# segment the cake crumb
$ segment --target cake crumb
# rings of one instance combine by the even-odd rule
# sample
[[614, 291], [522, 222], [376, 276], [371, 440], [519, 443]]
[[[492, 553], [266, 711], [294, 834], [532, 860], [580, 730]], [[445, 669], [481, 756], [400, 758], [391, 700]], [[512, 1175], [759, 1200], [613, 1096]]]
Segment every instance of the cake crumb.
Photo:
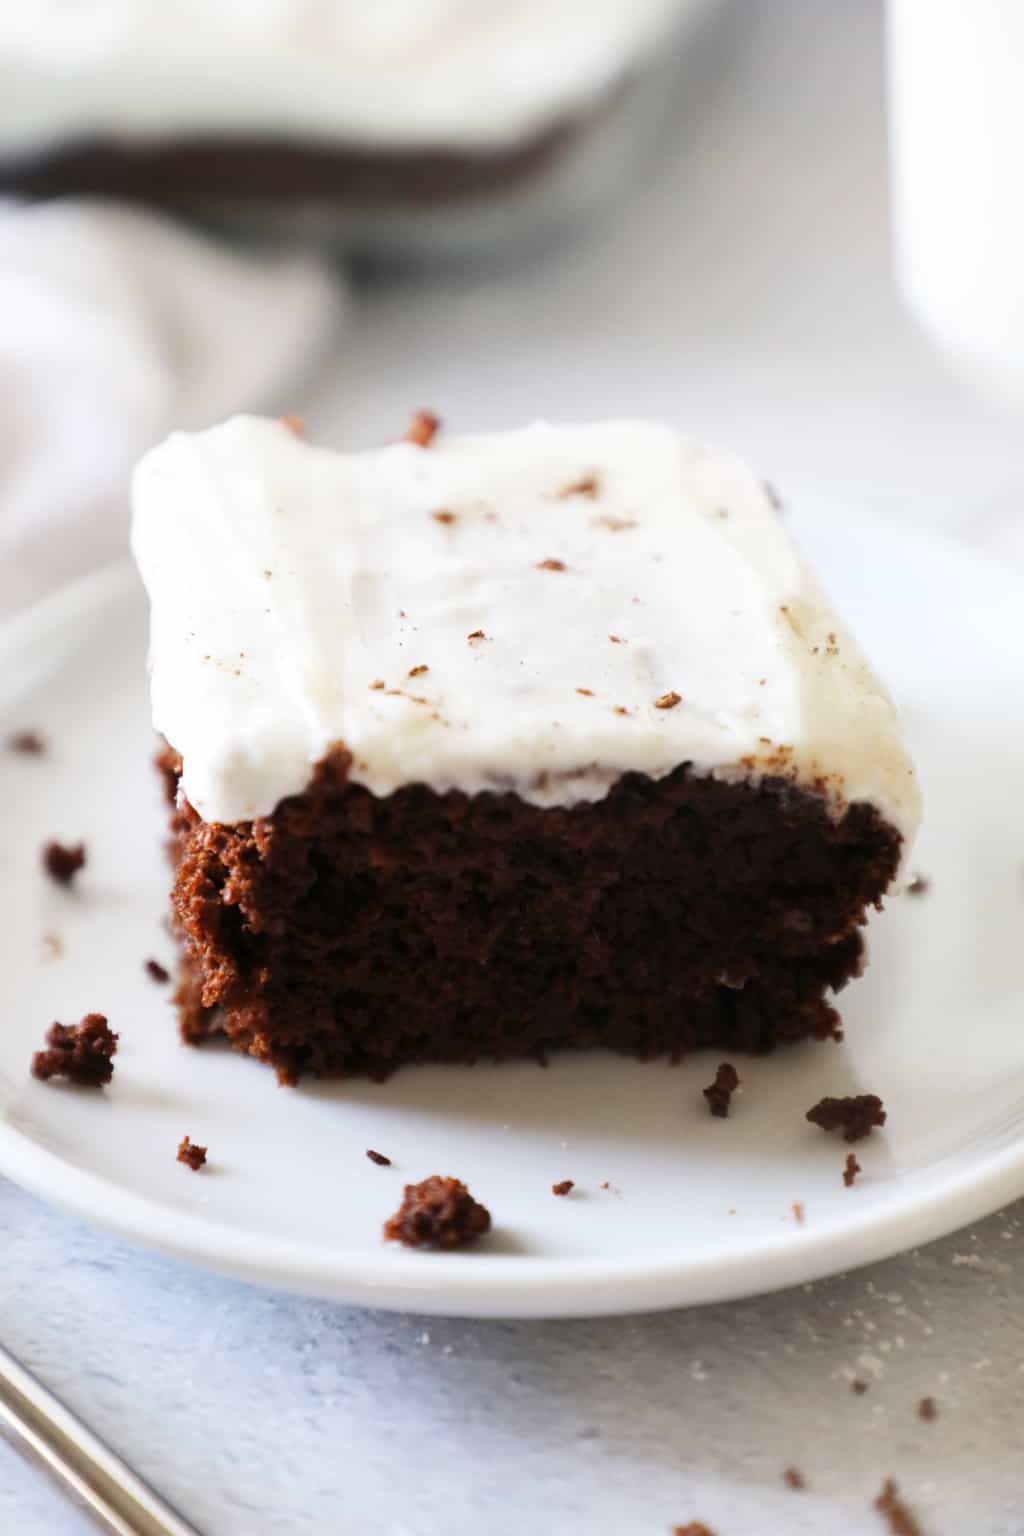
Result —
[[111, 1081], [114, 1069], [112, 1058], [116, 1054], [119, 1036], [109, 1030], [107, 1018], [100, 1013], [90, 1013], [83, 1017], [79, 1025], [67, 1026], [55, 1022], [46, 1033], [47, 1049], [34, 1053], [31, 1065], [32, 1075], [43, 1082], [61, 1076], [77, 1086], [100, 1087]]
[[715, 1536], [714, 1532], [707, 1525], [700, 1521], [692, 1521], [685, 1525], [677, 1525], [673, 1527], [673, 1536]]
[[65, 845], [53, 839], [42, 850], [42, 860], [45, 871], [55, 883], [66, 886], [70, 885], [76, 873], [86, 865], [86, 851], [85, 844]]
[[574, 1181], [570, 1179], [565, 1179], [552, 1185], [552, 1193], [556, 1196], [566, 1196], [571, 1192], [574, 1187]]
[[467, 634], [467, 640], [471, 642], [486, 639], [485, 633], [481, 628]]
[[381, 679], [375, 679], [369, 686], [370, 691], [377, 691], [384, 690], [386, 686], [385, 680]]
[[919, 1419], [926, 1422], [934, 1422], [938, 1416], [938, 1410], [935, 1398], [931, 1396], [926, 1396], [921, 1398], [917, 1405], [916, 1412]]
[[36, 730], [26, 729], [11, 734], [7, 740], [8, 749], [17, 754], [29, 756], [43, 756], [47, 750], [47, 745], [43, 737]]
[[593, 697], [593, 690], [582, 687], [577, 687], [575, 691], [582, 696]]
[[863, 1380], [855, 1377], [850, 1383], [851, 1391], [856, 1395], [860, 1396], [865, 1394], [868, 1390], [868, 1383]]
[[854, 1153], [847, 1154], [843, 1174], [843, 1183], [847, 1188], [852, 1187], [856, 1179], [857, 1175], [863, 1171]]
[[[624, 531], [637, 526], [636, 520], [608, 515], [596, 518], [594, 521], [597, 526], [603, 527], [613, 532]], [[634, 603], [640, 600], [634, 597]]]
[[886, 1520], [891, 1536], [923, 1536], [922, 1530], [915, 1516], [900, 1496], [898, 1486], [892, 1478], [887, 1478], [879, 1495], [874, 1502], [874, 1507]]
[[383, 1225], [384, 1240], [397, 1241], [408, 1247], [448, 1249], [466, 1245], [490, 1231], [491, 1218], [487, 1209], [476, 1201], [463, 1183], [456, 1178], [433, 1175], [417, 1184], [406, 1184], [401, 1208]]
[[906, 890], [908, 895], [919, 896], [926, 894], [929, 890], [931, 885], [930, 879], [919, 873], [914, 875], [907, 885]]
[[628, 643], [623, 638], [613, 634], [609, 634], [608, 638], [611, 643], [618, 644], [623, 644]]
[[157, 984], [166, 984], [170, 979], [170, 972], [161, 964], [157, 960], [150, 958], [145, 961], [145, 969], [150, 978]]
[[598, 476], [592, 472], [583, 476], [578, 480], [564, 487], [558, 493], [557, 499], [568, 499], [578, 496], [596, 499], [600, 492], [600, 482]]
[[429, 671], [429, 666], [425, 664], [420, 664], [413, 667], [409, 670], [408, 675], [411, 678], [423, 675]]
[[827, 1132], [841, 1129], [845, 1141], [853, 1143], [867, 1137], [874, 1127], [884, 1126], [887, 1116], [880, 1098], [872, 1093], [837, 1098], [826, 1096], [808, 1111], [805, 1118]]
[[306, 433], [306, 425], [304, 419], [298, 415], [290, 414], [286, 414], [279, 418], [280, 424], [296, 437], [301, 438], [305, 437]]
[[440, 509], [431, 513], [431, 517], [436, 521], [445, 525], [453, 525], [457, 520], [455, 512], [445, 509]]
[[187, 1134], [178, 1146], [177, 1153], [177, 1161], [186, 1165], [193, 1171], [197, 1172], [205, 1165], [207, 1158], [207, 1147], [192, 1143]]
[[794, 1202], [791, 1207], [793, 1215], [798, 1225], [805, 1225], [805, 1209], [802, 1202]]
[[422, 448], [426, 448], [430, 446], [441, 427], [441, 420], [437, 415], [428, 410], [419, 410], [414, 413], [405, 435], [405, 441], [413, 444]]
[[58, 959], [64, 952], [64, 943], [60, 935], [48, 930], [42, 937], [42, 941], [46, 954], [46, 959]]
[[557, 572], [564, 572], [567, 568], [564, 561], [556, 558], [547, 558], [537, 563], [537, 569]]
[[392, 1160], [385, 1155], [372, 1149], [367, 1149], [366, 1156], [371, 1162], [378, 1166], [392, 1166]]
[[795, 1491], [800, 1491], [805, 1489], [806, 1485], [805, 1479], [802, 1473], [796, 1468], [791, 1466], [786, 1468], [783, 1473], [783, 1480], [789, 1488]]
[[680, 694], [673, 690], [662, 695], [655, 700], [655, 708], [662, 709], [668, 709], [676, 707], [682, 700]]
[[718, 1066], [713, 1083], [702, 1090], [712, 1116], [719, 1118], [727, 1118], [729, 1114], [731, 1098], [739, 1085], [740, 1081], [737, 1071], [731, 1063], [723, 1062]]

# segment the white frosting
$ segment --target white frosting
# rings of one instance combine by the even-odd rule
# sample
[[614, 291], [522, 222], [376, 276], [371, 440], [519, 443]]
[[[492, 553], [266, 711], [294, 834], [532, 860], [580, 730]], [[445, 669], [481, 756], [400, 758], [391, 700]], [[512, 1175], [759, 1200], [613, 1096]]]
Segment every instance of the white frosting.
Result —
[[510, 789], [538, 806], [599, 799], [626, 770], [661, 777], [686, 761], [703, 773], [754, 779], [783, 765], [805, 783], [827, 777], [836, 802], [869, 800], [910, 839], [918, 820], [918, 790], [891, 701], [795, 552], [759, 481], [741, 464], [655, 424], [536, 425], [502, 434], [341, 454], [310, 446], [279, 422], [243, 417], [198, 435], [176, 434], [142, 460], [134, 486], [133, 548], [152, 601], [152, 693], [155, 726], [184, 757], [184, 792], [204, 819], [231, 823], [270, 813], [281, 798], [306, 787], [314, 764], [339, 742], [353, 755], [351, 777], [379, 796], [416, 781], [440, 791]]
[[297, 137], [372, 144], [501, 147], [540, 130], [566, 114], [582, 110], [661, 43], [676, 20], [704, 6], [708, 0], [173, 0], [0, 0], [0, 153], [27, 151], [52, 142], [96, 135], [132, 138], [277, 133]]

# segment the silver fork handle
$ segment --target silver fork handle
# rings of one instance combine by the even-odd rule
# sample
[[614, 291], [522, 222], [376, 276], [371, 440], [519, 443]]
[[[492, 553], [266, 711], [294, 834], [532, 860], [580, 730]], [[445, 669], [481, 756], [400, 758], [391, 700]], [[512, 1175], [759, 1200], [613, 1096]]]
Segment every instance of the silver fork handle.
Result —
[[0, 1347], [0, 1433], [17, 1450], [44, 1468], [74, 1502], [90, 1515], [109, 1536], [201, 1536], [194, 1527], [187, 1523], [5, 1350]]

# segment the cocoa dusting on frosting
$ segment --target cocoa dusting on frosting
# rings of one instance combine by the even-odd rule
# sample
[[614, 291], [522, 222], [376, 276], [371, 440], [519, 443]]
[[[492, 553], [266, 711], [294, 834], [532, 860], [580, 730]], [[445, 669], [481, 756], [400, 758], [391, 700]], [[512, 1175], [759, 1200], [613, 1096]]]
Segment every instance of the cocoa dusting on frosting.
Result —
[[600, 481], [596, 474], [590, 473], [562, 488], [558, 493], [558, 499], [564, 500], [576, 497], [583, 497], [596, 500], [600, 493]]
[[887, 1478], [880, 1493], [874, 1502], [874, 1508], [881, 1514], [888, 1524], [890, 1536], [925, 1536], [916, 1517], [900, 1496], [898, 1486], [892, 1478]]
[[406, 432], [405, 437], [406, 441], [422, 448], [426, 448], [430, 446], [441, 427], [441, 419], [431, 411], [421, 410], [414, 413]]

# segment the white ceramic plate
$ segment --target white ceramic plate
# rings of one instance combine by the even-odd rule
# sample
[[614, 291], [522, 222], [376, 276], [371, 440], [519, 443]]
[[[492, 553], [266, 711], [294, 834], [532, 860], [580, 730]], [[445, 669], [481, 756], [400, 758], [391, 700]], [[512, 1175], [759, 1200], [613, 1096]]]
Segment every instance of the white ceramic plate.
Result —
[[[40, 760], [0, 752], [0, 884], [4, 933], [0, 991], [0, 1170], [43, 1196], [163, 1251], [258, 1281], [385, 1307], [479, 1316], [594, 1314], [718, 1300], [801, 1281], [869, 1261], [949, 1231], [1024, 1192], [1024, 642], [1016, 580], [971, 550], [917, 531], [809, 529], [801, 540], [901, 701], [922, 772], [928, 812], [915, 863], [933, 882], [926, 896], [896, 898], [872, 930], [873, 966], [842, 1000], [848, 1040], [739, 1063], [744, 1086], [728, 1122], [710, 1119], [700, 1095], [718, 1059], [703, 1055], [675, 1068], [595, 1055], [495, 1068], [404, 1070], [384, 1086], [361, 1082], [279, 1088], [271, 1071], [222, 1049], [181, 1047], [169, 998], [142, 971], [147, 956], [173, 963], [164, 917], [169, 876], [162, 857], [163, 813], [152, 771], [144, 673], [145, 608], [130, 571], [107, 571], [61, 594], [0, 635], [0, 731], [37, 726], [53, 743]], [[436, 1172], [458, 1174], [493, 1211], [496, 1232], [480, 1249], [451, 1255], [407, 1252], [381, 1243], [381, 1221], [396, 1207], [403, 1183]], [[104, 1011], [122, 1036], [113, 1086], [99, 1095], [31, 1081], [28, 1062], [50, 1020], [74, 1021], [88, 1011]], [[824, 1093], [880, 1092], [890, 1112], [886, 1131], [857, 1148], [865, 1173], [851, 1191], [840, 1180], [846, 1146], [805, 1123], [804, 1111]], [[68, 894], [40, 875], [39, 845], [51, 837], [87, 840], [90, 863]], [[174, 1161], [183, 1134], [210, 1146], [210, 1164], [198, 1177]], [[554, 1198], [550, 1185], [567, 1177], [577, 1182], [570, 1198]], [[391, 1169], [371, 1165], [367, 1147], [391, 1156]]]

